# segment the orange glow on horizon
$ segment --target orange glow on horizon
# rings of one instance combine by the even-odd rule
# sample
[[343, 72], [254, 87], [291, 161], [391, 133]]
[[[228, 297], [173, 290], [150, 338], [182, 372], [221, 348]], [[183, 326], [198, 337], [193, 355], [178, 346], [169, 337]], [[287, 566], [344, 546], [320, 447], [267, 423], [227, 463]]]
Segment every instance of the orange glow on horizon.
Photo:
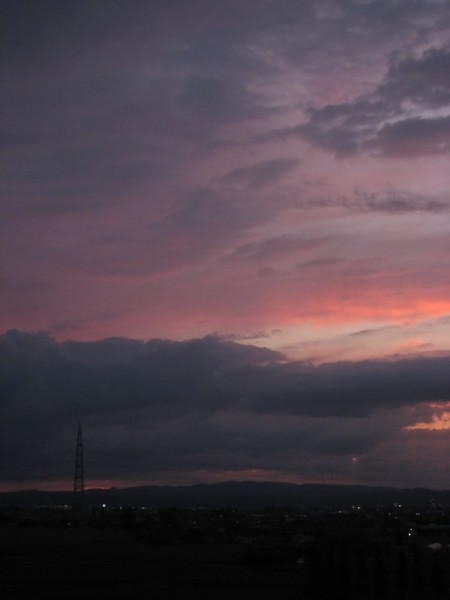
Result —
[[432, 416], [431, 421], [426, 422], [422, 421], [405, 427], [406, 430], [422, 430], [435, 431], [450, 430], [450, 402], [446, 402], [442, 403], [430, 403], [428, 406], [436, 411]]
[[388, 302], [382, 294], [379, 298], [371, 298], [372, 304], [365, 298], [356, 299], [352, 302], [330, 303], [320, 301], [308, 310], [307, 306], [300, 307], [304, 312], [300, 318], [298, 307], [295, 312], [288, 311], [284, 312], [281, 321], [280, 325], [298, 324], [307, 321], [313, 322], [317, 326], [333, 323], [345, 324], [368, 320], [404, 322], [413, 323], [445, 316], [450, 313], [450, 301], [432, 301], [419, 299], [414, 302], [410, 300], [407, 307], [401, 302]]

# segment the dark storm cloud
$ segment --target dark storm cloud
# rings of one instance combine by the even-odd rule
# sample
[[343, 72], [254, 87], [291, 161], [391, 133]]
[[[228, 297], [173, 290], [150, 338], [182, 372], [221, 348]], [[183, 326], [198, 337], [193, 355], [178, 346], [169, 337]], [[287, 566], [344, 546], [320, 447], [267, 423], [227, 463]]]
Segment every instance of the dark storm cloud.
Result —
[[354, 363], [339, 362], [314, 366], [304, 363], [288, 362], [278, 353], [268, 349], [238, 344], [212, 337], [182, 342], [155, 340], [145, 342], [120, 338], [107, 339], [96, 342], [56, 342], [44, 334], [29, 334], [12, 331], [1, 337], [2, 377], [4, 396], [4, 406], [13, 411], [20, 411], [17, 401], [21, 398], [38, 413], [41, 409], [39, 402], [34, 402], [35, 397], [45, 398], [50, 407], [54, 402], [64, 414], [66, 409], [104, 416], [104, 410], [125, 412], [140, 408], [165, 412], [192, 410], [217, 411], [225, 410], [272, 414], [288, 412], [294, 414], [355, 416], [366, 415], [380, 407], [405, 405], [423, 402], [444, 400], [450, 395], [450, 381], [448, 374], [449, 358], [410, 359], [391, 361], [365, 361]]
[[255, 242], [250, 242], [237, 247], [233, 253], [226, 260], [238, 260], [263, 261], [281, 258], [286, 258], [292, 256], [308, 254], [311, 251], [323, 245], [332, 238], [332, 236], [316, 237], [299, 237], [286, 234], [265, 240], [259, 243]]
[[450, 105], [450, 46], [445, 46], [441, 48], [431, 48], [418, 57], [409, 57], [391, 66], [386, 77], [385, 83], [378, 88], [380, 95], [399, 105], [407, 101], [430, 108], [437, 108]]
[[248, 166], [236, 169], [228, 173], [220, 179], [220, 183], [228, 187], [240, 186], [250, 191], [259, 190], [278, 183], [288, 174], [297, 168], [301, 162], [297, 159], [293, 158], [283, 158], [281, 159], [273, 159], [268, 161], [264, 161]]
[[[279, 74], [281, 68], [266, 58], [266, 49], [300, 68], [308, 59], [313, 70], [320, 55], [355, 61], [369, 34], [378, 41], [388, 38], [390, 29], [399, 32], [444, 19], [446, 3], [398, 2], [310, 2], [276, 1], [211, 3], [200, 0], [187, 3], [176, 0], [162, 3], [138, 0], [128, 3], [119, 0], [88, 2], [46, 0], [40, 3], [4, 1], [1, 38], [3, 79], [2, 94], [3, 185], [9, 199], [8, 211], [23, 214], [63, 212], [112, 203], [127, 191], [139, 189], [176, 174], [179, 162], [229, 143], [234, 138], [223, 130], [224, 126], [260, 119], [278, 111], [251, 84]], [[381, 115], [385, 117], [405, 98], [434, 108], [446, 104], [448, 96], [448, 51], [438, 48], [417, 59], [408, 59], [393, 65], [378, 90], [379, 104], [372, 98], [314, 110], [309, 123], [300, 127], [298, 133], [341, 155], [352, 153], [366, 139], [365, 128], [372, 132]], [[341, 123], [335, 126], [332, 113], [338, 111]]]
[[391, 65], [382, 83], [371, 93], [342, 104], [330, 104], [318, 109], [312, 109], [308, 122], [290, 130], [282, 130], [274, 134], [281, 137], [299, 135], [341, 157], [350, 156], [362, 151], [371, 151], [385, 155], [414, 156], [447, 153], [450, 149], [449, 135], [450, 131], [448, 115], [433, 114], [432, 110], [450, 110], [450, 50], [448, 46], [428, 50], [418, 57], [409, 57]]
[[[221, 143], [221, 125], [249, 116], [254, 119], [268, 111], [258, 106], [258, 98], [246, 87], [249, 71], [257, 72], [260, 61], [249, 57], [241, 28], [231, 26], [229, 10], [210, 10], [208, 3], [183, 3], [123, 2], [68, 2], [63, 4], [47, 1], [40, 3], [7, 3], [3, 25], [4, 34], [2, 105], [3, 183], [8, 212], [23, 214], [63, 212], [113, 203], [126, 192], [159, 181], [177, 169], [177, 162]], [[243, 15], [251, 18], [253, 11], [242, 7]]]
[[450, 152], [450, 117], [434, 118], [423, 118], [417, 117], [402, 120], [382, 127], [377, 136], [374, 146], [379, 151], [386, 155], [411, 156], [429, 156], [435, 154], [445, 154]]
[[405, 191], [401, 190], [391, 190], [379, 192], [365, 192], [361, 190], [355, 190], [354, 197], [355, 204], [363, 210], [379, 211], [390, 213], [421, 212], [441, 212], [448, 211], [450, 207], [449, 201], [444, 198], [435, 198], [428, 196], [423, 196]]
[[[403, 32], [415, 26], [426, 40], [426, 32], [444, 21], [447, 2], [321, 2], [299, 3], [289, 0], [277, 1], [212, 3], [199, 0], [187, 3], [176, 0], [163, 3], [142, 1], [59, 2], [4, 1], [2, 25], [2, 160], [3, 212], [14, 215], [55, 215], [107, 207], [134, 193], [144, 194], [150, 206], [163, 202], [147, 188], [175, 177], [181, 164], [190, 162], [192, 158], [239, 141], [240, 124], [260, 121], [280, 111], [253, 84], [281, 75], [283, 69], [267, 57], [277, 55], [294, 68], [316, 69], [324, 55], [339, 58], [341, 68], [360, 55], [369, 34], [377, 43], [389, 37], [390, 31]], [[406, 100], [434, 108], [446, 105], [448, 97], [448, 48], [436, 48], [420, 56], [394, 62], [374, 94], [350, 102], [313, 109], [309, 122], [292, 131], [344, 157], [367, 145], [383, 153], [404, 153], [404, 130], [419, 131], [416, 152], [445, 152], [448, 141], [442, 122], [385, 125], [377, 135], [382, 120], [398, 114], [400, 104]], [[264, 169], [231, 174], [227, 184], [248, 183], [254, 191], [289, 170], [293, 163], [269, 159]], [[414, 153], [415, 136], [409, 132], [406, 140]], [[232, 134], [226, 130], [229, 125], [238, 126]]]
[[[374, 57], [374, 48], [381, 42], [394, 53], [398, 48], [398, 42], [406, 40], [413, 44], [419, 39], [426, 46], [434, 31], [444, 29], [448, 23], [448, 0], [424, 3], [420, 0], [377, 0], [368, 2], [356, 0], [319, 0], [306, 3], [286, 3], [290, 8], [280, 13], [280, 25], [282, 22], [284, 38], [290, 41], [283, 46], [284, 55], [292, 64], [308, 67], [311, 58], [325, 57], [328, 65], [340, 68], [343, 75], [350, 64], [356, 65], [361, 60], [368, 68]], [[298, 35], [298, 23], [302, 24], [302, 36]], [[319, 69], [324, 68], [323, 64], [318, 64]]]
[[[14, 478], [14, 465], [20, 465], [20, 455], [13, 449], [44, 441], [55, 446], [72, 436], [78, 420], [82, 420], [91, 433], [91, 439], [102, 444], [111, 457], [110, 472], [115, 462], [134, 460], [129, 476], [135, 475], [151, 454], [160, 453], [159, 468], [185, 470], [207, 468], [230, 470], [265, 464], [278, 468], [298, 452], [320, 456], [364, 453], [400, 429], [397, 413], [405, 407], [412, 409], [425, 403], [446, 400], [450, 395], [449, 358], [399, 360], [395, 362], [334, 363], [315, 367], [307, 364], [286, 362], [280, 354], [267, 349], [238, 344], [212, 337], [182, 342], [155, 340], [147, 342], [119, 338], [90, 343], [74, 342], [57, 343], [44, 334], [27, 334], [11, 330], [0, 339], [2, 404], [2, 444]], [[395, 416], [380, 419], [380, 410]]]

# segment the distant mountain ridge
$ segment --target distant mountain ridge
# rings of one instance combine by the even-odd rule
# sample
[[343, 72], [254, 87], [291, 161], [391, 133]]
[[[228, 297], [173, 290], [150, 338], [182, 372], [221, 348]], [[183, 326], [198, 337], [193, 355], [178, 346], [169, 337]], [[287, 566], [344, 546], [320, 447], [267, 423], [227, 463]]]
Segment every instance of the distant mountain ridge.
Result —
[[[192, 508], [200, 507], [209, 508], [234, 507], [239, 508], [255, 508], [272, 506], [341, 508], [356, 505], [367, 507], [385, 506], [397, 503], [416, 506], [428, 506], [432, 503], [450, 507], [450, 490], [433, 490], [425, 488], [399, 489], [395, 488], [347, 485], [311, 484], [298, 484], [267, 482], [240, 482], [230, 481], [216, 484], [197, 484], [189, 486], [148, 486], [124, 488], [96, 489], [85, 490], [85, 504], [90, 507], [105, 504], [110, 507], [119, 506], [142, 506], [157, 508], [167, 507]], [[0, 493], [0, 506], [11, 506], [28, 507], [48, 505], [70, 505], [72, 501], [72, 492], [54, 491], [25, 490], [23, 491]]]

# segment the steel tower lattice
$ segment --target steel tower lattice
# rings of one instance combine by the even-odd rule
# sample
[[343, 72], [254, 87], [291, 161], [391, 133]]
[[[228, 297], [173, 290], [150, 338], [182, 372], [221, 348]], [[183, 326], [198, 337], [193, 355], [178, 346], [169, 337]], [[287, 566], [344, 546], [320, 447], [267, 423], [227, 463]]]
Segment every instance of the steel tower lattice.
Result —
[[82, 511], [84, 491], [84, 474], [83, 451], [82, 428], [80, 422], [78, 425], [76, 449], [75, 469], [74, 473], [73, 496], [72, 506], [75, 517], [79, 517]]

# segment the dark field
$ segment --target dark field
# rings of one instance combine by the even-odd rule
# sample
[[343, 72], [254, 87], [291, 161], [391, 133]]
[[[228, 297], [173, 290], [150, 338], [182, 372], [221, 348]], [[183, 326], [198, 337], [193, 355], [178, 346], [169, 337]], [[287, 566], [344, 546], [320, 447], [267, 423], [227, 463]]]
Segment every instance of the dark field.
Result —
[[1, 591], [5, 600], [58, 599], [108, 600], [123, 599], [165, 599], [193, 597], [204, 598], [256, 597], [261, 598], [298, 598], [301, 575], [296, 565], [262, 566], [250, 566], [238, 564], [243, 548], [237, 545], [206, 546], [202, 545], [156, 546], [137, 542], [130, 531], [89, 529], [84, 527], [63, 529], [23, 528], [4, 524], [0, 527], [1, 541], [0, 559], [1, 565]]
[[70, 511], [58, 509], [42, 509], [32, 510], [4, 509], [0, 522], [0, 600], [120, 600], [136, 599], [169, 600], [177, 598], [213, 599], [346, 600], [410, 600], [450, 598], [450, 511], [435, 508], [421, 513], [413, 509], [397, 509], [303, 512], [282, 509], [248, 510], [225, 509], [203, 510], [182, 510], [174, 509], [146, 510], [124, 509], [97, 509], [78, 524], [72, 520]]

